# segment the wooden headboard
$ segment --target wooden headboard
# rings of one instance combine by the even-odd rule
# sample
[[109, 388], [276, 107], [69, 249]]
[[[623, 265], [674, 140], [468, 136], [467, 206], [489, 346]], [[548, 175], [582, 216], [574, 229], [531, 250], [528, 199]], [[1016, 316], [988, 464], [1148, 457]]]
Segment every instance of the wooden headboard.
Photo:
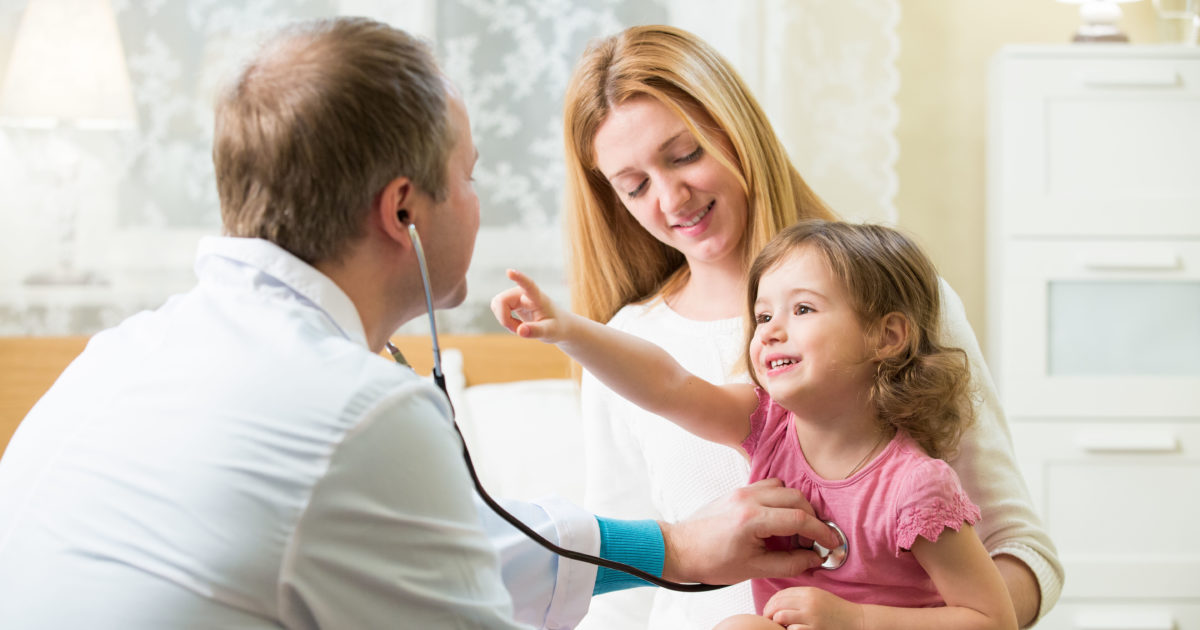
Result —
[[[572, 373], [571, 360], [555, 346], [538, 341], [523, 339], [511, 334], [451, 335], [440, 336], [441, 349], [458, 348], [463, 354], [464, 363], [463, 370], [467, 385], [553, 378], [570, 378]], [[392, 339], [418, 373], [427, 374], [432, 370], [432, 347], [428, 336], [400, 336]]]
[[[54, 382], [62, 371], [85, 347], [89, 337], [0, 337], [0, 456], [20, 422], [36, 402]], [[519, 338], [510, 334], [487, 334], [483, 335], [447, 335], [441, 337], [441, 348], [457, 348], [463, 352], [465, 378], [468, 385], [548, 378], [568, 378], [572, 375], [570, 359], [552, 345]], [[425, 336], [398, 336], [392, 340], [420, 374], [428, 374], [432, 368], [431, 343]]]

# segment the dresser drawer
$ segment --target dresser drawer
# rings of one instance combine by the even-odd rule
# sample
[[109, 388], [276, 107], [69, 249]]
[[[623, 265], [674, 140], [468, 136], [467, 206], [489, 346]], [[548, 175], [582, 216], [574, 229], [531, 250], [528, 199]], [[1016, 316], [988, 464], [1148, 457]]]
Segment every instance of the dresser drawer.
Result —
[[994, 263], [1000, 270], [992, 297], [993, 331], [997, 335], [992, 357], [1006, 411], [1013, 416], [1090, 417], [1153, 417], [1176, 418], [1200, 416], [1200, 240], [1060, 239], [1007, 238]]
[[1178, 52], [1116, 56], [1100, 53], [1045, 58], [1000, 54], [993, 69], [990, 148], [992, 156], [991, 202], [1000, 208], [998, 228], [1006, 235], [1139, 236], [1200, 235], [1200, 125], [1200, 53], [1177, 48]]
[[1200, 630], [1200, 600], [1170, 602], [1166, 601], [1116, 604], [1112, 603], [1083, 601], [1064, 598], [1045, 618], [1036, 625], [1036, 630]]
[[1117, 91], [1149, 95], [1171, 93], [1171, 91], [1194, 92], [1200, 89], [1200, 54], [1178, 49], [1159, 48], [1142, 50], [1142, 54], [1111, 55], [1101, 51], [1065, 51], [1073, 54], [1027, 55], [1019, 52], [1003, 57], [997, 70], [1002, 74], [995, 78], [1003, 82], [1005, 91], [1003, 99], [1013, 101], [1039, 101], [1048, 95], [1063, 96], [1074, 94], [1080, 96], [1111, 94]]
[[1066, 572], [1063, 597], [1081, 599], [1200, 598], [1200, 537], [1195, 534], [1200, 512], [1200, 422], [1167, 423], [1133, 419], [1121, 422], [1068, 422], [1014, 418], [1010, 424], [1018, 462], [1029, 486], [1034, 505], [1058, 550]]

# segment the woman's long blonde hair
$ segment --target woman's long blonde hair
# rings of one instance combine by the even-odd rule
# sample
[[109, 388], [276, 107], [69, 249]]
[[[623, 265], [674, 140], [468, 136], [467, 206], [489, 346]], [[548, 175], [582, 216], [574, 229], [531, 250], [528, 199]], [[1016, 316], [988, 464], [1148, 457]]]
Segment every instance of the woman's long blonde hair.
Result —
[[[654, 98], [678, 114], [704, 149], [737, 174], [747, 197], [747, 224], [741, 247], [746, 268], [762, 246], [786, 226], [802, 218], [834, 218], [832, 213], [808, 186], [791, 163], [764, 112], [729, 63], [701, 39], [688, 32], [668, 26], [637, 26], [590, 44], [573, 73], [565, 97], [566, 225], [570, 247], [569, 280], [573, 310], [592, 319], [606, 323], [624, 304], [679, 290], [686, 282], [689, 272], [682, 254], [658, 241], [637, 223], [596, 165], [594, 137], [612, 109], [635, 97]], [[724, 133], [735, 153], [731, 164], [718, 149], [716, 133]], [[706, 118], [716, 124], [716, 130], [703, 123]]]
[[[934, 266], [918, 245], [899, 231], [885, 226], [809, 219], [787, 227], [768, 243], [752, 264], [748, 276], [748, 304], [745, 349], [755, 335], [754, 312], [761, 277], [803, 247], [811, 247], [822, 255], [834, 276], [842, 283], [857, 316], [869, 335], [880, 334], [879, 325], [884, 317], [895, 312], [908, 321], [906, 346], [894, 355], [877, 358], [875, 379], [869, 394], [881, 426], [904, 430], [932, 457], [947, 459], [953, 455], [963, 431], [974, 421], [974, 409], [970, 395], [969, 361], [963, 349], [941, 345], [938, 332], [941, 313], [939, 277]], [[748, 351], [745, 360], [753, 379], [758, 382]]]

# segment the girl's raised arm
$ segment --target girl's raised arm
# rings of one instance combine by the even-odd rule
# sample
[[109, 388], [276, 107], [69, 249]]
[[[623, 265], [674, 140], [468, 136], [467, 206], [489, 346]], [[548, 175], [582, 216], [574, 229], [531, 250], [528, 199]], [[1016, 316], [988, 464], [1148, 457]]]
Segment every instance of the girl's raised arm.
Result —
[[492, 313], [505, 328], [521, 336], [555, 344], [619, 395], [648, 411], [668, 419], [701, 438], [738, 448], [750, 431], [750, 417], [757, 404], [757, 398], [750, 384], [714, 385], [690, 373], [665, 351], [645, 340], [556, 307], [531, 279], [514, 269], [506, 273], [518, 286], [499, 293], [491, 302]]

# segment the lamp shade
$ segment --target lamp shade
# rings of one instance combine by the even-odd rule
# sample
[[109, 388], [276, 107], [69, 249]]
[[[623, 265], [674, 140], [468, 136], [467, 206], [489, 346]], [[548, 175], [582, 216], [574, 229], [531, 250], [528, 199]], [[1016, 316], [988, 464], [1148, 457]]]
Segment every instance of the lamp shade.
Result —
[[129, 76], [112, 6], [109, 0], [30, 0], [19, 25], [9, 64], [0, 89], [0, 121], [12, 125], [39, 127], [69, 122], [81, 127], [132, 127], [137, 121], [132, 95]]
[[1139, 0], [1057, 0], [1062, 3], [1079, 5], [1080, 18], [1082, 22], [1072, 40], [1076, 42], [1129, 42], [1129, 37], [1116, 26], [1123, 13], [1118, 4], [1134, 2]]

